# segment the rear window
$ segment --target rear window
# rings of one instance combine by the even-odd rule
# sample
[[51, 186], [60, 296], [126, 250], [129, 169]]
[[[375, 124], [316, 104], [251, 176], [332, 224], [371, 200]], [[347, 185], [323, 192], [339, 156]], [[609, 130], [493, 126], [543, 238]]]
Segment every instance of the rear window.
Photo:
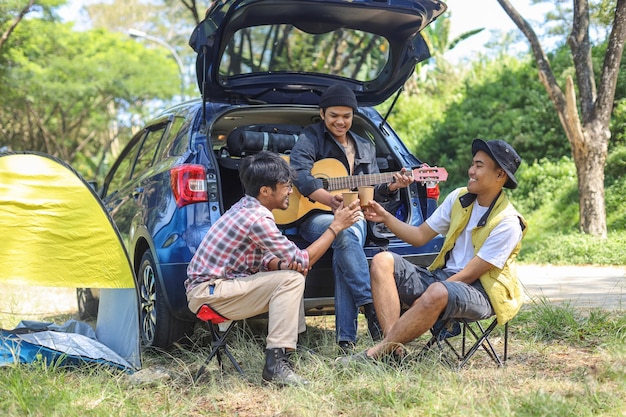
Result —
[[376, 79], [385, 66], [389, 58], [389, 44], [384, 37], [361, 31], [344, 28], [318, 34], [305, 32], [290, 24], [280, 24], [249, 27], [237, 31], [227, 46], [220, 64], [220, 77], [227, 77], [255, 73], [278, 72], [293, 72], [327, 74], [363, 81], [370, 81]]

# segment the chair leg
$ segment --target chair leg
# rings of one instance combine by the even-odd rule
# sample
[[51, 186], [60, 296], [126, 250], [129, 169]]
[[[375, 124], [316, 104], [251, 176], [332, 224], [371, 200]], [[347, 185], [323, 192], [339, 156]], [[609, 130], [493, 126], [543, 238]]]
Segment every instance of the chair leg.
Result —
[[503, 357], [503, 361], [506, 365], [506, 362], [508, 358], [508, 329], [508, 321], [504, 326], [504, 342]]
[[[468, 321], [462, 320], [464, 329], [463, 340], [463, 357], [459, 366], [460, 370], [481, 346], [485, 351], [498, 366], [503, 366], [504, 364], [489, 339], [491, 333], [497, 324], [497, 320], [495, 318], [490, 325], [486, 329], [477, 321], [476, 325], [480, 331], [480, 335], [473, 329]], [[465, 354], [466, 335], [465, 330], [467, 329], [471, 333], [475, 340], [475, 341], [471, 348]]]
[[[486, 353], [493, 358], [492, 354], [485, 344], [485, 343], [489, 344], [492, 352], [494, 350], [487, 338], [488, 334], [485, 334], [485, 330], [479, 321], [475, 323], [480, 331], [480, 337], [468, 321], [462, 319], [463, 325], [463, 356], [469, 355], [470, 352], [466, 352], [467, 332], [468, 330], [474, 338], [474, 344], [470, 350], [471, 352], [473, 354], [477, 348], [482, 346]], [[490, 333], [495, 326], [495, 322], [492, 322], [487, 331]], [[475, 346], [476, 349], [472, 350]]]
[[[456, 358], [456, 361], [460, 361], [463, 357], [457, 350], [449, 341], [447, 338], [441, 339], [439, 333], [437, 333], [431, 328], [431, 337], [424, 347], [423, 347], [418, 356], [423, 356], [427, 352], [431, 350], [436, 344], [442, 356], [442, 360], [446, 356], [445, 361], [450, 363], [451, 366], [454, 361], [452, 358], [446, 357], [452, 355], [446, 355], [446, 350], [444, 344], [448, 347], [449, 351], [453, 353]], [[440, 331], [443, 331], [454, 319], [449, 319], [445, 321], [441, 327]]]
[[[489, 339], [490, 335], [497, 325], [497, 321], [495, 317], [488, 327], [484, 328], [480, 322], [473, 322], [464, 319], [460, 319], [462, 340], [461, 341], [461, 354], [446, 338], [442, 339], [431, 329], [432, 336], [419, 354], [421, 356], [435, 345], [437, 345], [443, 355], [445, 352], [445, 344], [458, 360], [458, 369], [461, 369], [465, 365], [478, 349], [482, 347], [494, 362], [499, 366], [504, 366], [508, 357], [508, 322], [504, 327], [504, 348], [502, 357], [499, 355]], [[475, 341], [471, 346], [469, 350], [466, 349], [468, 342], [468, 332], [471, 334]], [[452, 319], [448, 319], [441, 328], [446, 328]], [[477, 327], [476, 331], [472, 326], [472, 323]]]
[[218, 324], [208, 323], [212, 338], [211, 347], [211, 352], [202, 365], [194, 377], [194, 382], [196, 382], [205, 371], [206, 367], [215, 356], [216, 356], [221, 370], [223, 371], [223, 364], [221, 356], [222, 351], [229, 359], [237, 371], [242, 375], [244, 374], [242, 369], [230, 351], [227, 344], [226, 339], [236, 324], [234, 320], [222, 334], [220, 334], [218, 328]]

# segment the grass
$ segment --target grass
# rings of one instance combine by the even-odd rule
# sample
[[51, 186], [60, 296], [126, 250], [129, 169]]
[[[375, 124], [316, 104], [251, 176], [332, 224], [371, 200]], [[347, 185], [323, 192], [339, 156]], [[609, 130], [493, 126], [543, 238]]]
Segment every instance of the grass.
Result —
[[[351, 416], [625, 416], [626, 405], [626, 313], [598, 310], [580, 311], [568, 304], [554, 305], [544, 300], [537, 300], [524, 308], [512, 322], [507, 366], [499, 368], [480, 350], [461, 372], [442, 364], [435, 354], [418, 360], [416, 356], [398, 366], [385, 365], [340, 369], [335, 366], [334, 317], [308, 317], [309, 328], [300, 341], [317, 352], [297, 360], [298, 372], [312, 382], [307, 389], [290, 387], [281, 389], [262, 384], [260, 375], [264, 361], [263, 350], [266, 322], [247, 322], [231, 335], [231, 349], [245, 371], [243, 378], [226, 362], [223, 374], [214, 360], [196, 384], [192, 378], [208, 354], [206, 330], [198, 327], [194, 339], [196, 343], [166, 351], [148, 351], [144, 353], [144, 369], [132, 376], [100, 366], [67, 370], [44, 363], [4, 367], [0, 371], [0, 413], [9, 416]], [[369, 346], [364, 326], [365, 320], [361, 317], [359, 349]], [[425, 342], [424, 337], [408, 345], [409, 350], [415, 354]], [[492, 339], [501, 348], [502, 338], [498, 327]]]

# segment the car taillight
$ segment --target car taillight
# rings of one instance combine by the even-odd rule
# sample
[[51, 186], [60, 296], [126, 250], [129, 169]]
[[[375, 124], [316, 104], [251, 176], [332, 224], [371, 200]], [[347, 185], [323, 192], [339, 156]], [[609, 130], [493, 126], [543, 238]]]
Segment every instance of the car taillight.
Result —
[[205, 168], [201, 165], [186, 164], [170, 169], [171, 181], [171, 186], [178, 208], [192, 203], [203, 202], [207, 202], [208, 198]]
[[437, 201], [440, 195], [440, 191], [439, 186], [436, 182], [434, 185], [431, 185], [427, 184], [426, 188], [427, 194], [427, 198], [431, 198]]

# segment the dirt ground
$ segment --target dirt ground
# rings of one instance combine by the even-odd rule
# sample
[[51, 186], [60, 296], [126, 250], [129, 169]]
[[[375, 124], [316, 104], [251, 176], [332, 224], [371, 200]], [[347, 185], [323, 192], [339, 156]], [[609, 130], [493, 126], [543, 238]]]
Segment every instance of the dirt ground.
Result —
[[528, 298], [539, 297], [544, 297], [553, 302], [568, 302], [578, 307], [585, 308], [599, 307], [604, 309], [621, 310], [626, 309], [626, 266], [566, 266], [544, 265], [518, 265], [518, 275], [526, 291]]

